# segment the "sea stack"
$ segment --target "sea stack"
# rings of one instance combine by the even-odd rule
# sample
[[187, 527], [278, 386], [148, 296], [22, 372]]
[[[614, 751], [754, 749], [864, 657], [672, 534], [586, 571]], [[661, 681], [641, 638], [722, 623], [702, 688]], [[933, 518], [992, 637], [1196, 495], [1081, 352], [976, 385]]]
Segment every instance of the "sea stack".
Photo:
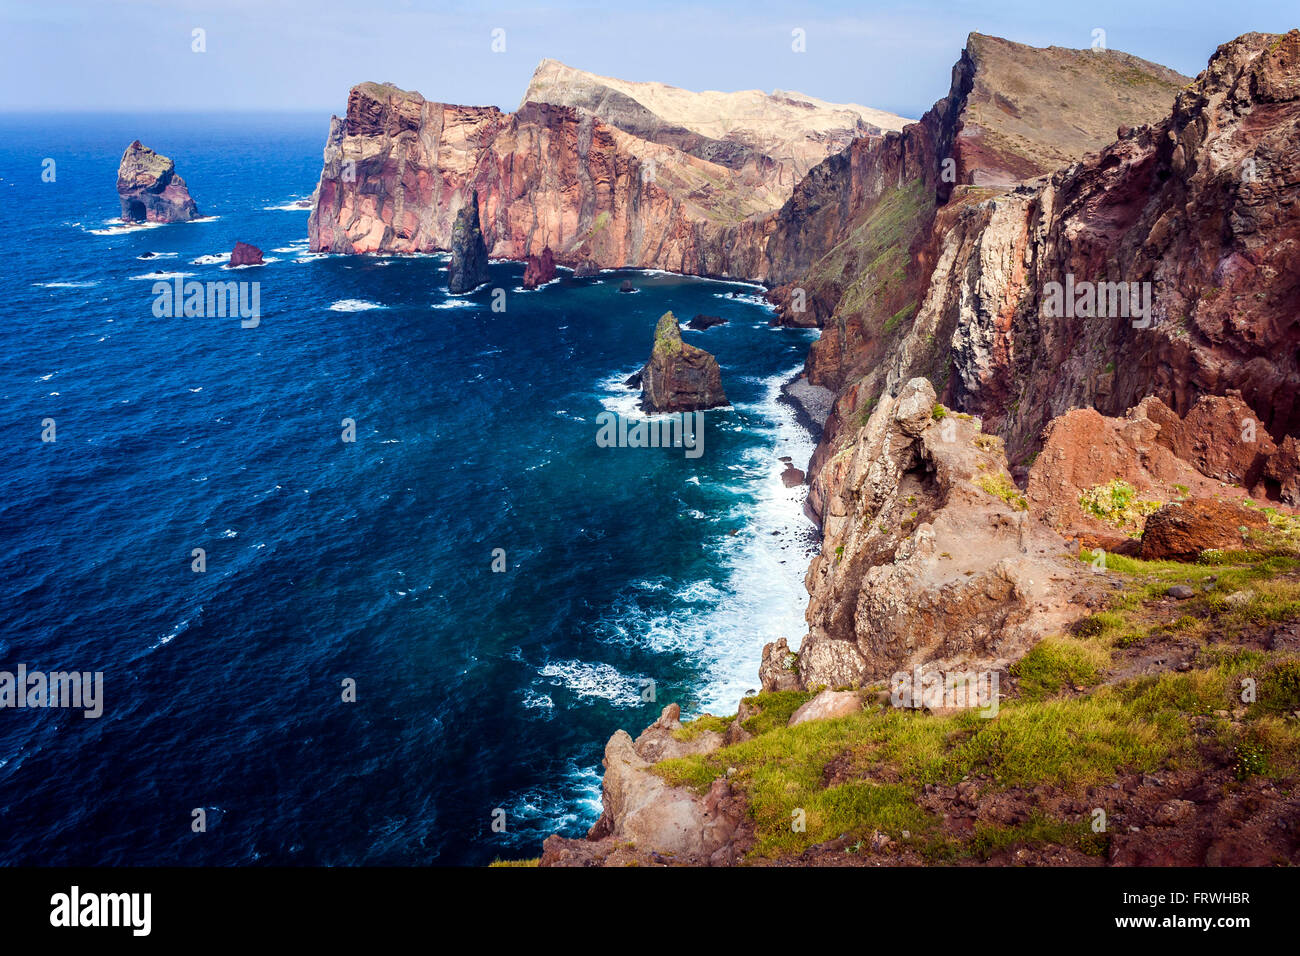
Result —
[[130, 223], [151, 222], [166, 223], [192, 220], [198, 217], [198, 210], [182, 177], [176, 174], [174, 162], [135, 140], [124, 152], [118, 171], [117, 190], [120, 198], [122, 221]]
[[719, 366], [713, 355], [704, 350], [683, 342], [677, 317], [670, 311], [663, 315], [656, 326], [654, 346], [649, 361], [641, 372], [642, 408], [655, 412], [687, 412], [727, 405], [728, 401], [722, 388]]
[[241, 241], [237, 241], [229, 261], [229, 267], [252, 265], [264, 265], [262, 249]]
[[549, 246], [545, 246], [540, 256], [530, 255], [526, 257], [526, 266], [523, 281], [523, 287], [529, 290], [534, 289], [549, 282], [556, 277], [556, 268], [552, 251]]
[[451, 259], [449, 266], [449, 290], [455, 294], [469, 292], [489, 281], [488, 256], [480, 226], [477, 191], [471, 191], [469, 202], [458, 211], [452, 232]]

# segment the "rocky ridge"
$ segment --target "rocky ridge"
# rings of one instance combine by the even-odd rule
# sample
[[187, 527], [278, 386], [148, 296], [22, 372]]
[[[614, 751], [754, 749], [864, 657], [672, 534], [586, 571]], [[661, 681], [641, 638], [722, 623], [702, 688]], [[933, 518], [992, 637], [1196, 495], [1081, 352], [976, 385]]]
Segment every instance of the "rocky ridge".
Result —
[[655, 268], [692, 274], [764, 277], [767, 224], [807, 168], [855, 141], [903, 125], [901, 118], [855, 106], [837, 106], [794, 93], [693, 93], [657, 84], [634, 84], [599, 77], [543, 60], [519, 109], [509, 115], [491, 107], [466, 107], [437, 103], [387, 84], [362, 83], [352, 89], [344, 118], [333, 117], [308, 230], [312, 250], [351, 253], [436, 251], [450, 248], [452, 219], [471, 190], [480, 196], [482, 228], [491, 257], [521, 260], [551, 248], [557, 262], [578, 269], [622, 267]]

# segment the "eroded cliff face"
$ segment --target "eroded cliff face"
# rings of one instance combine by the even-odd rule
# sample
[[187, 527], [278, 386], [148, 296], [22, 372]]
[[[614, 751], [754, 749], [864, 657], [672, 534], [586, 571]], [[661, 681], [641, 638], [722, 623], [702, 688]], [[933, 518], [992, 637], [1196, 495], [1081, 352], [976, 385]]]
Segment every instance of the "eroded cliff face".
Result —
[[830, 105], [796, 93], [691, 93], [658, 84], [634, 84], [597, 77], [544, 60], [517, 112], [434, 103], [390, 85], [363, 83], [352, 90], [345, 119], [333, 119], [309, 232], [313, 250], [351, 253], [434, 251], [449, 248], [451, 223], [471, 190], [478, 192], [483, 233], [492, 257], [520, 259], [551, 249], [558, 263], [574, 266], [657, 268], [685, 273], [763, 279], [769, 271], [765, 248], [775, 215], [807, 168], [862, 137], [880, 136], [884, 128], [868, 120], [901, 127], [901, 118], [860, 107]]
[[[935, 379], [945, 403], [983, 418], [988, 429], [1004, 437], [1013, 463], [1033, 453], [1046, 422], [1074, 407], [1091, 407], [1116, 416], [1151, 393], [1182, 415], [1202, 396], [1238, 390], [1277, 439], [1300, 426], [1300, 410], [1295, 404], [1300, 305], [1298, 184], [1289, 159], [1300, 146], [1300, 100], [1296, 95], [1300, 33], [1282, 36], [1248, 35], [1220, 48], [1204, 73], [1177, 96], [1169, 115], [1150, 125], [1119, 129], [1116, 142], [1051, 175], [996, 191], [959, 185], [912, 247], [910, 269], [922, 275], [916, 295], [873, 335], [837, 317], [809, 358], [810, 378], [846, 388], [836, 420], [916, 374]], [[1054, 295], [1053, 287], [1098, 293], [1096, 303]], [[899, 300], [885, 295], [886, 310]]]
[[[811, 171], [776, 217], [767, 251], [783, 323], [825, 328], [822, 338], [812, 349], [806, 366], [810, 382], [839, 390], [902, 351], [910, 362], [906, 374], [893, 375], [894, 388], [913, 374], [944, 380], [945, 343], [923, 338], [924, 351], [903, 341], [930, 286], [953, 270], [968, 272], [970, 250], [945, 250], [954, 217], [939, 214], [951, 202], [967, 204], [987, 199], [1023, 179], [1046, 174], [1113, 141], [1117, 124], [1141, 125], [1167, 116], [1174, 96], [1188, 79], [1166, 68], [1119, 52], [1041, 49], [973, 33], [953, 69], [949, 93], [915, 124], [877, 140], [861, 140]], [[983, 229], [963, 222], [960, 227], [969, 238]]]
[[[1294, 442], [1274, 444], [1297, 429], [1297, 350], [1300, 346], [1300, 196], [1291, 158], [1300, 148], [1300, 31], [1281, 36], [1248, 35], [1220, 48], [1204, 73], [1177, 96], [1170, 115], [1153, 125], [1119, 131], [1118, 141], [1059, 171], [995, 192], [959, 184], [910, 246], [910, 267], [923, 275], [914, 301], [903, 307], [896, 334], [849, 336], [846, 324], [830, 324], [809, 361], [810, 373], [833, 347], [849, 374], [810, 470], [810, 502], [824, 520], [823, 550], [809, 571], [809, 632], [798, 663], [802, 680], [881, 679], [912, 641], [933, 658], [947, 657], [954, 642], [994, 658], [1023, 640], [1022, 623], [1054, 625], [1041, 609], [1024, 619], [1023, 589], [994, 574], [984, 589], [1004, 621], [990, 631], [973, 605], [944, 623], [945, 608], [964, 590], [930, 586], [916, 564], [920, 538], [891, 542], [888, 533], [904, 513], [889, 489], [911, 470], [881, 444], [882, 415], [911, 393], [913, 376], [933, 375], [942, 404], [982, 421], [985, 442], [1004, 443], [1013, 465], [1048, 443], [1028, 477], [1029, 498], [990, 477], [1006, 463], [987, 461], [981, 477], [1029, 510], [1034, 522], [1103, 546], [1102, 528], [1085, 522], [1075, 503], [1085, 487], [1123, 478], [1169, 502], [1176, 484], [1194, 493], [1232, 496], [1231, 485], [1243, 485], [1276, 499], [1293, 498]], [[1139, 314], [1101, 314], [1101, 295], [1089, 309], [1083, 296], [1055, 309], [1051, 283], [1084, 289], [1087, 283], [1122, 283], [1119, 300]], [[1001, 553], [997, 531], [983, 531], [970, 578], [977, 582], [986, 556]], [[937, 498], [917, 472], [919, 511], [911, 520], [924, 521]], [[903, 457], [929, 462], [921, 472], [939, 474], [940, 448]], [[884, 193], [866, 242], [879, 230], [879, 211], [906, 189]], [[940, 483], [941, 515], [959, 503]], [[892, 618], [906, 622], [891, 644]]]
[[823, 544], [807, 572], [809, 631], [798, 653], [797, 672], [800, 686], [861, 686], [922, 665], [959, 672], [975, 666], [999, 671], [1024, 654], [1036, 641], [1086, 612], [1090, 583], [1086, 566], [1069, 556], [1065, 540], [1031, 515], [1007, 472], [1000, 439], [982, 432], [978, 419], [950, 415], [937, 406], [933, 385], [920, 377], [904, 384], [897, 397], [885, 395], [843, 450], [822, 471], [829, 492], [823, 507]]

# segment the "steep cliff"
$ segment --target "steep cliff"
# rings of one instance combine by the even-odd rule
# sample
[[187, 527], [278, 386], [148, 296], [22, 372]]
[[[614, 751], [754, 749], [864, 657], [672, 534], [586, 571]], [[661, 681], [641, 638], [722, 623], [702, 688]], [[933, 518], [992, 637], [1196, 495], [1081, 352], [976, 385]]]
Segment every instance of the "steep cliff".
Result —
[[901, 118], [862, 107], [837, 106], [795, 93], [693, 93], [658, 84], [636, 84], [602, 78], [544, 60], [517, 112], [439, 104], [389, 85], [362, 83], [350, 92], [346, 117], [332, 120], [317, 197], [308, 224], [313, 250], [350, 253], [446, 250], [450, 243], [451, 220], [471, 189], [479, 193], [483, 231], [492, 257], [520, 259], [551, 249], [557, 262], [586, 269], [624, 266], [761, 279], [767, 274], [766, 245], [770, 222], [805, 170], [853, 142], [902, 125]]
[[[874, 286], [856, 311], [843, 300], [809, 357], [809, 379], [844, 389], [830, 432], [862, 405], [919, 374], [934, 379], [946, 404], [984, 418], [986, 428], [1004, 437], [1013, 463], [1034, 452], [1044, 424], [1071, 408], [1091, 406], [1116, 416], [1149, 394], [1159, 395], [1176, 413], [1186, 414], [1200, 396], [1239, 390], [1266, 430], [1279, 438], [1300, 426], [1296, 396], [1300, 301], [1295, 237], [1300, 230], [1300, 206], [1289, 157], [1300, 145], [1297, 53], [1300, 33], [1282, 36], [1248, 35], [1221, 47], [1197, 81], [1179, 93], [1168, 114], [1149, 125], [1119, 128], [1117, 141], [1052, 174], [1005, 189], [958, 186], [926, 227], [912, 235], [901, 273], [916, 280], [899, 294]], [[884, 250], [897, 256], [904, 238]], [[878, 227], [866, 239], [879, 242]]]
[[[824, 326], [826, 332], [808, 356], [809, 381], [839, 389], [898, 350], [928, 286], [943, 269], [941, 240], [952, 226], [951, 217], [936, 215], [947, 203], [979, 203], [1022, 179], [1043, 175], [1114, 140], [1116, 125], [1148, 123], [1167, 116], [1175, 94], [1188, 80], [1166, 68], [1120, 52], [1041, 49], [972, 33], [953, 70], [949, 93], [916, 123], [876, 141], [862, 140], [814, 169], [776, 216], [767, 252], [782, 318], [787, 324]], [[942, 348], [930, 356], [912, 355], [911, 373], [940, 377]]]
[[[1124, 535], [1083, 519], [1079, 495], [1115, 480], [1167, 503], [1178, 487], [1222, 494], [1226, 483], [1247, 484], [1280, 498], [1283, 481], [1264, 477], [1290, 471], [1293, 455], [1278, 453], [1272, 438], [1295, 431], [1300, 318], [1298, 183], [1288, 160], [1300, 145], [1300, 31], [1281, 36], [1248, 35], [1220, 48], [1196, 82], [1180, 92], [1169, 116], [1151, 126], [1122, 131], [1118, 141], [1062, 170], [982, 199], [959, 187], [913, 244], [909, 262], [925, 278], [894, 339], [866, 336], [840, 369], [870, 362], [843, 390], [811, 469], [811, 503], [824, 520], [823, 548], [809, 572], [809, 634], [799, 656], [805, 679], [879, 678], [913, 642], [940, 657], [982, 632], [990, 655], [1019, 632], [1006, 624], [1025, 603], [1007, 577], [996, 604], [1004, 622], [990, 631], [975, 613], [949, 624], [937, 617], [964, 589], [895, 579], [912, 564], [916, 542], [890, 539], [901, 514], [879, 445], [881, 420], [910, 391], [912, 375], [937, 375], [944, 405], [981, 421], [986, 440], [1020, 460], [1048, 442], [1028, 476], [1029, 500], [1009, 481], [993, 477], [1003, 462], [988, 461], [978, 481], [1032, 512], [1033, 521], [1108, 547]], [[928, 521], [933, 536], [946, 526], [930, 516], [952, 512], [954, 484], [943, 484], [938, 451], [922, 452], [915, 521]], [[985, 530], [967, 576], [976, 583], [985, 561], [1000, 554], [997, 533]], [[870, 653], [898, 615], [911, 622], [888, 655]], [[868, 240], [879, 242], [880, 212], [904, 190], [893, 190], [879, 203]], [[1039, 633], [1057, 623], [1039, 610], [1030, 619]], [[1147, 396], [1155, 396], [1120, 423], [1101, 415], [1123, 415]], [[900, 591], [908, 610], [879, 603]], [[828, 333], [813, 353], [836, 342]], [[1123, 283], [1100, 291], [1087, 283]], [[839, 664], [822, 663], [834, 651]]]

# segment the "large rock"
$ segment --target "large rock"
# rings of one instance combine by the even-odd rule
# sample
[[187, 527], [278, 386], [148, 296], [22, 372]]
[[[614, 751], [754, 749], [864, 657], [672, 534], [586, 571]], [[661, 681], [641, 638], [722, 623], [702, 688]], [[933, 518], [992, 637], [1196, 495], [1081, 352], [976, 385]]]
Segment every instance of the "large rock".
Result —
[[1140, 556], [1145, 560], [1196, 560], [1205, 550], [1220, 549], [1229, 550], [1240, 549], [1249, 545], [1249, 533], [1267, 530], [1268, 520], [1260, 511], [1216, 499], [1194, 499], [1167, 506], [1148, 517], [1142, 537]]
[[862, 710], [863, 706], [861, 696], [857, 693], [850, 691], [839, 691], [825, 689], [797, 709], [788, 722], [788, 726], [793, 727], [810, 721], [831, 719], [848, 715]]
[[1051, 421], [1043, 433], [1041, 450], [1028, 473], [1026, 494], [1034, 513], [1062, 535], [1079, 540], [1085, 547], [1115, 551], [1126, 533], [1140, 534], [1142, 525], [1119, 530], [1082, 509], [1079, 497], [1088, 490], [1120, 480], [1133, 488], [1138, 499], [1166, 503], [1184, 495], [1207, 497], [1225, 490], [1222, 483], [1201, 473], [1169, 446], [1183, 444], [1184, 422], [1158, 399], [1150, 396], [1121, 418], [1109, 418], [1090, 408], [1072, 410]]
[[675, 737], [682, 728], [679, 707], [672, 703], [635, 741], [623, 730], [615, 732], [605, 749], [601, 816], [584, 841], [552, 837], [545, 842], [541, 865], [618, 865], [629, 860], [701, 864], [734, 863], [745, 844], [741, 833], [745, 817], [743, 802], [731, 792], [724, 778], [717, 780], [703, 797], [687, 789], [670, 786], [650, 768], [660, 760], [717, 750], [723, 743], [722, 735], [709, 730], [686, 742]]
[[727, 405], [728, 401], [722, 387], [718, 363], [710, 353], [683, 341], [679, 324], [672, 312], [666, 312], [656, 325], [654, 346], [649, 360], [641, 373], [642, 405], [646, 410], [658, 412], [687, 412]]
[[963, 670], [976, 665], [998, 669], [1025, 653], [1037, 640], [1084, 613], [1089, 588], [1095, 586], [1086, 566], [1066, 555], [1065, 541], [1025, 511], [1026, 503], [1007, 474], [999, 440], [981, 433], [977, 421], [935, 414], [935, 391], [927, 380], [907, 381], [897, 396], [883, 395], [865, 423], [850, 436], [842, 436], [838, 450], [818, 474], [822, 498], [823, 542], [807, 573], [809, 632], [801, 645], [797, 665], [802, 686], [854, 687], [926, 664]]
[[1288, 435], [1283, 440], [1275, 453], [1266, 463], [1263, 475], [1266, 496], [1293, 506], [1300, 506], [1300, 444], [1293, 435]]
[[121, 204], [121, 216], [126, 223], [154, 222], [165, 223], [191, 220], [198, 217], [198, 211], [184, 180], [176, 174], [174, 162], [136, 140], [125, 150], [119, 166], [117, 188]]
[[263, 264], [263, 254], [261, 249], [238, 240], [230, 256], [229, 267]]
[[468, 292], [488, 282], [490, 278], [488, 266], [488, 255], [480, 227], [477, 193], [471, 192], [469, 201], [463, 206], [457, 215], [451, 238], [451, 260], [448, 267], [449, 277], [449, 290], [455, 294]]
[[526, 257], [526, 266], [522, 282], [523, 288], [531, 290], [554, 279], [556, 275], [556, 266], [551, 249], [547, 245], [539, 256], [530, 255]]
[[762, 689], [767, 692], [797, 690], [801, 688], [797, 666], [798, 656], [789, 649], [787, 638], [781, 638], [776, 641], [765, 645], [763, 649], [759, 674]]

